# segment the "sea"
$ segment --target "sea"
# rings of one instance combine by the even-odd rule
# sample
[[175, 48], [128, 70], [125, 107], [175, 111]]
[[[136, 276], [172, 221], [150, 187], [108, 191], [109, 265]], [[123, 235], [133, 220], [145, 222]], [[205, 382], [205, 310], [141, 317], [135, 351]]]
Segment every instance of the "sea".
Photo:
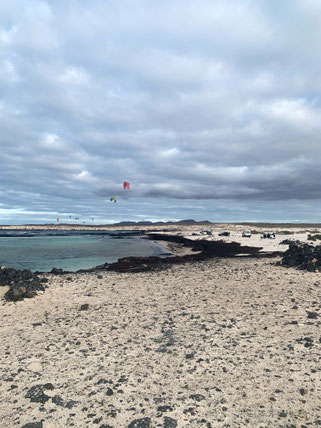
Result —
[[123, 257], [134, 256], [161, 256], [169, 252], [167, 248], [160, 244], [144, 238], [137, 236], [137, 232], [107, 231], [87, 231], [23, 230], [0, 230], [0, 265], [17, 269], [29, 269], [34, 272], [50, 272], [53, 268], [57, 268], [72, 272], [82, 269], [87, 269], [107, 263], [112, 263]]

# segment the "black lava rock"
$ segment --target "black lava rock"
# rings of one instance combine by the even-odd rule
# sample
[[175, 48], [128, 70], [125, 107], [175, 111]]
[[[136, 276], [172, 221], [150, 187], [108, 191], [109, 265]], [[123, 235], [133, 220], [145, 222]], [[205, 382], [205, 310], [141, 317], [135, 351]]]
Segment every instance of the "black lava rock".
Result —
[[80, 306], [80, 310], [83, 311], [85, 311], [89, 309], [89, 304], [84, 304]]
[[52, 398], [52, 402], [58, 406], [64, 407], [65, 408], [72, 409], [77, 403], [77, 402], [72, 400], [66, 401], [61, 397], [57, 395]]
[[41, 422], [31, 422], [33, 423], [28, 423], [22, 426], [21, 428], [43, 428], [43, 423]]
[[283, 255], [281, 263], [282, 265], [290, 267], [296, 267], [299, 269], [305, 270], [313, 272], [321, 270], [321, 245], [315, 246], [295, 241], [289, 243], [289, 248]]
[[161, 413], [171, 411], [173, 410], [171, 406], [165, 405], [163, 406], [158, 406], [157, 411], [159, 412], [163, 412]]
[[107, 397], [108, 396], [112, 396], [114, 393], [112, 389], [110, 388], [108, 388], [106, 392]]
[[29, 390], [25, 396], [25, 398], [29, 398], [31, 402], [42, 403], [42, 404], [46, 403], [49, 399], [50, 397], [44, 393], [44, 385], [35, 385]]
[[169, 417], [164, 417], [164, 419], [163, 428], [176, 428], [177, 426], [177, 420], [174, 419]]
[[192, 396], [191, 394], [189, 398], [196, 400], [194, 401], [200, 402], [200, 401], [205, 399], [205, 397], [203, 395], [199, 394], [193, 394]]
[[314, 312], [308, 312], [307, 317], [309, 319], [317, 319], [319, 315], [318, 313]]
[[4, 296], [5, 299], [9, 301], [17, 301], [22, 300], [25, 298], [31, 298], [35, 296], [38, 291], [44, 291], [45, 287], [41, 281], [36, 274], [34, 274], [29, 270], [18, 270], [11, 268], [0, 268], [0, 286], [6, 285], [9, 286], [9, 290], [7, 292]]
[[51, 273], [56, 275], [60, 275], [63, 274], [63, 269], [53, 268], [52, 267]]
[[186, 354], [185, 357], [187, 359], [193, 359], [195, 355], [195, 353], [188, 353], [190, 354]]
[[151, 421], [151, 419], [147, 417], [146, 418], [138, 419], [135, 420], [130, 423], [127, 428], [152, 428]]
[[53, 390], [54, 389], [54, 385], [53, 387], [52, 383], [48, 383], [44, 385], [43, 384], [43, 388], [47, 390]]

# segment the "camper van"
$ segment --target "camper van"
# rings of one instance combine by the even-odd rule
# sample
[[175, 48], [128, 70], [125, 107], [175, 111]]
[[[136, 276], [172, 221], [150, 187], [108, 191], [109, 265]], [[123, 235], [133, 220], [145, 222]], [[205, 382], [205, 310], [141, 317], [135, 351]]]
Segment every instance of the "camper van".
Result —
[[251, 237], [251, 231], [249, 230], [243, 230], [242, 235], [242, 237]]

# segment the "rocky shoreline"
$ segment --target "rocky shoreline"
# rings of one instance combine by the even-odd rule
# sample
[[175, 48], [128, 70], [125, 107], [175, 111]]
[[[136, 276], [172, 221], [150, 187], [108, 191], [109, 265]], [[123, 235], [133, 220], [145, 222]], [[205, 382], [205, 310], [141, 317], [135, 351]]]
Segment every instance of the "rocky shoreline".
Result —
[[24, 270], [19, 270], [12, 268], [5, 268], [3, 265], [0, 269], [0, 282], [1, 294], [5, 300], [15, 302], [21, 300], [25, 298], [31, 298], [36, 296], [39, 291], [45, 291], [48, 279], [44, 277], [39, 279], [38, 275], [26, 269]]
[[[232, 258], [236, 257], [267, 258], [283, 257], [279, 264], [286, 267], [294, 267], [312, 272], [318, 272], [321, 268], [321, 246], [314, 246], [297, 241], [289, 242], [289, 249], [284, 252], [276, 251], [264, 252], [261, 247], [244, 246], [236, 242], [232, 242], [200, 240], [195, 241], [181, 236], [151, 233], [146, 235], [146, 239], [157, 241], [174, 243], [184, 247], [190, 248], [192, 253], [181, 256], [176, 255], [141, 257], [130, 257], [120, 258], [117, 262], [111, 263], [107, 263], [89, 269], [76, 271], [76, 273], [87, 273], [107, 271], [112, 271], [122, 273], [133, 273], [146, 272], [154, 270], [166, 269], [176, 264], [190, 263], [204, 261], [213, 258]], [[51, 272], [37, 272], [33, 273], [29, 270], [18, 270], [2, 266], [0, 272], [0, 278], [1, 296], [8, 301], [18, 301], [27, 298], [35, 297], [39, 291], [45, 291], [48, 280], [44, 275], [69, 275], [73, 273], [57, 268], [53, 268]], [[39, 279], [39, 275], [43, 276]]]
[[[258, 247], [244, 246], [239, 243], [234, 242], [230, 243], [222, 241], [209, 241], [204, 239], [196, 241], [179, 236], [153, 233], [149, 233], [144, 237], [154, 241], [169, 242], [179, 244], [180, 246], [190, 248], [193, 253], [182, 256], [172, 255], [167, 256], [133, 257], [120, 258], [117, 262], [111, 263], [107, 263], [88, 269], [79, 270], [77, 273], [99, 272], [104, 270], [118, 272], [128, 272], [132, 273], [145, 272], [157, 269], [164, 269], [175, 264], [204, 261], [211, 258], [220, 257], [236, 257], [241, 255], [251, 257], [276, 257], [281, 254], [278, 252], [261, 252], [262, 247]], [[38, 272], [33, 273], [29, 270], [18, 270], [11, 268], [2, 267], [0, 274], [0, 286], [4, 287], [1, 294], [6, 301], [17, 301], [36, 296], [37, 292], [41, 291], [45, 291], [45, 283], [49, 281], [46, 277], [41, 278], [37, 275], [48, 275], [47, 272]], [[50, 273], [53, 275], [69, 275], [72, 273], [58, 268], [53, 268]], [[136, 231], [135, 234], [140, 233]]]

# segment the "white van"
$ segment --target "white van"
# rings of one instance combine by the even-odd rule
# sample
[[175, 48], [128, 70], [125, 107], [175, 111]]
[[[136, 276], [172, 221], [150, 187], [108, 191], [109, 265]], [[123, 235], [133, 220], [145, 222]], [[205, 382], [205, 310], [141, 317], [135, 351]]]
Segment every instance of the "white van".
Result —
[[242, 237], [251, 237], [251, 231], [249, 230], [243, 230], [242, 235]]

